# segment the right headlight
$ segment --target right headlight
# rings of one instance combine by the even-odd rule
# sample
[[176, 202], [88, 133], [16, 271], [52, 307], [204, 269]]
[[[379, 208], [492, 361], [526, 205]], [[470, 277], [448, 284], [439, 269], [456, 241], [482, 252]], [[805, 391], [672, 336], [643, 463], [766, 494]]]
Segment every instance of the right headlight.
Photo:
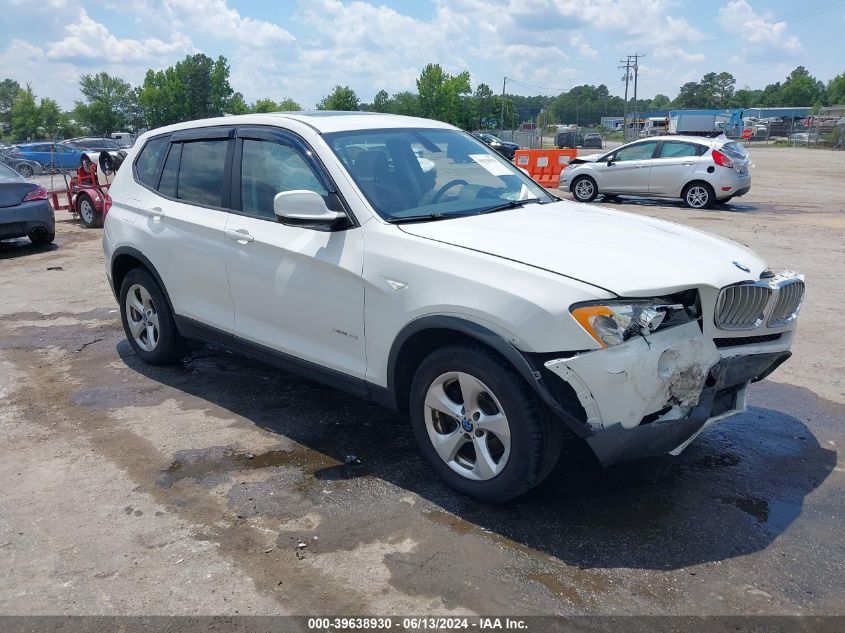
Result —
[[666, 317], [669, 311], [683, 306], [656, 305], [650, 302], [637, 303], [633, 302], [599, 304], [598, 305], [574, 306], [571, 310], [572, 317], [603, 347], [609, 347], [623, 343], [633, 337], [642, 334], [648, 334], [656, 330]]

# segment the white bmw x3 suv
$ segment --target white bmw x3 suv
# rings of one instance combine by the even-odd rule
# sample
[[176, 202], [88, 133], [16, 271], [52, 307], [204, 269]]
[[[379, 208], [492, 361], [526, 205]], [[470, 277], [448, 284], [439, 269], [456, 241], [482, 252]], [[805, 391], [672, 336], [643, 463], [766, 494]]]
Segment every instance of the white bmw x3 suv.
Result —
[[667, 135], [638, 140], [605, 153], [579, 157], [570, 161], [560, 175], [560, 189], [571, 191], [575, 199], [582, 202], [590, 202], [599, 195], [610, 196], [627, 195], [657, 197], [681, 198], [685, 205], [692, 208], [710, 208], [715, 202], [724, 203], [735, 197], [745, 195], [751, 188], [750, 161], [742, 145], [721, 135], [713, 139], [697, 136]]
[[486, 145], [454, 127], [431, 120], [377, 114], [320, 112], [249, 115], [184, 123], [148, 132], [138, 141], [110, 189], [113, 203], [105, 223], [104, 246], [107, 272], [130, 344], [140, 359], [155, 365], [179, 360], [184, 338], [207, 340], [408, 413], [422, 451], [445, 482], [469, 496], [492, 502], [513, 498], [540, 482], [555, 465], [567, 428], [587, 441], [603, 463], [681, 451], [704, 427], [744, 409], [746, 388], [787, 360], [804, 291], [802, 276], [789, 272], [773, 274], [759, 256], [736, 243], [668, 222], [558, 200]]

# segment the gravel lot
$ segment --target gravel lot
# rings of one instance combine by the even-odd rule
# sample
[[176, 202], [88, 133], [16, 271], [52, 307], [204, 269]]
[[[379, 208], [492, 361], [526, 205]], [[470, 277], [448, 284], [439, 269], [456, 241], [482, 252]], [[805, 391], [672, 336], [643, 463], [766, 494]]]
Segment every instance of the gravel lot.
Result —
[[418, 454], [407, 419], [329, 389], [212, 348], [198, 348], [177, 367], [161, 369], [141, 365], [124, 340], [114, 300], [105, 280], [99, 230], [86, 230], [60, 212], [55, 246], [35, 249], [25, 240], [0, 244], [0, 482], [0, 614], [419, 614], [423, 613], [604, 614], [845, 614], [845, 530], [845, 464], [839, 452], [845, 444], [845, 361], [838, 321], [845, 298], [845, 152], [763, 148], [751, 151], [755, 164], [750, 194], [711, 211], [691, 211], [674, 202], [623, 199], [609, 206], [679, 222], [736, 239], [763, 254], [775, 270], [786, 266], [807, 274], [808, 292], [792, 360], [752, 390], [750, 411], [706, 432], [682, 455], [601, 468], [583, 444], [571, 443], [550, 478], [530, 494], [504, 506], [489, 507], [458, 496], [440, 484]]

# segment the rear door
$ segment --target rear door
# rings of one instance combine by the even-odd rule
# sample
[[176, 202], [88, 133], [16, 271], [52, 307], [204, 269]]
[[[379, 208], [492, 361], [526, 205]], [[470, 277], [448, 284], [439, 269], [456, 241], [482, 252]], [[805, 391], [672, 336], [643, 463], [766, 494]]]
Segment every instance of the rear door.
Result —
[[176, 314], [229, 333], [233, 330], [234, 315], [226, 270], [226, 242], [224, 231], [229, 213], [231, 195], [229, 183], [234, 149], [234, 128], [198, 128], [173, 134], [155, 190], [143, 202], [143, 209], [136, 223], [143, 223], [150, 238], [144, 249], [162, 277]]
[[706, 150], [705, 146], [691, 142], [670, 140], [662, 141], [656, 157], [653, 159], [650, 174], [649, 192], [654, 194], [667, 195], [680, 195], [681, 190], [690, 176], [696, 169], [701, 156]]
[[273, 210], [274, 197], [278, 192], [303, 189], [317, 192], [329, 201], [334, 187], [308, 147], [297, 136], [277, 128], [243, 127], [238, 133], [233, 189], [233, 211], [226, 226], [228, 275], [235, 312], [235, 334], [239, 337], [316, 364], [359, 378], [365, 375], [364, 325], [363, 248], [361, 230], [356, 225], [335, 231], [280, 223]]
[[658, 145], [658, 141], [642, 141], [621, 148], [611, 155], [611, 164], [599, 163], [601, 175], [600, 191], [605, 192], [639, 194], [647, 194], [649, 190], [649, 179], [653, 161], [652, 157]]

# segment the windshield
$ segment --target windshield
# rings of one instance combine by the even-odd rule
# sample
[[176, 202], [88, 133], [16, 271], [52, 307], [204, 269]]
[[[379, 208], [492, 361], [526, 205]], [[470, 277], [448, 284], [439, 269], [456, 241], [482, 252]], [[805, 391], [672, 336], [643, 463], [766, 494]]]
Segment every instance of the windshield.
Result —
[[469, 134], [455, 130], [402, 128], [381, 130], [367, 130], [326, 134], [326, 140], [377, 213], [389, 222], [424, 218], [439, 219], [472, 215], [535, 201], [545, 203], [555, 199], [517, 168]]

